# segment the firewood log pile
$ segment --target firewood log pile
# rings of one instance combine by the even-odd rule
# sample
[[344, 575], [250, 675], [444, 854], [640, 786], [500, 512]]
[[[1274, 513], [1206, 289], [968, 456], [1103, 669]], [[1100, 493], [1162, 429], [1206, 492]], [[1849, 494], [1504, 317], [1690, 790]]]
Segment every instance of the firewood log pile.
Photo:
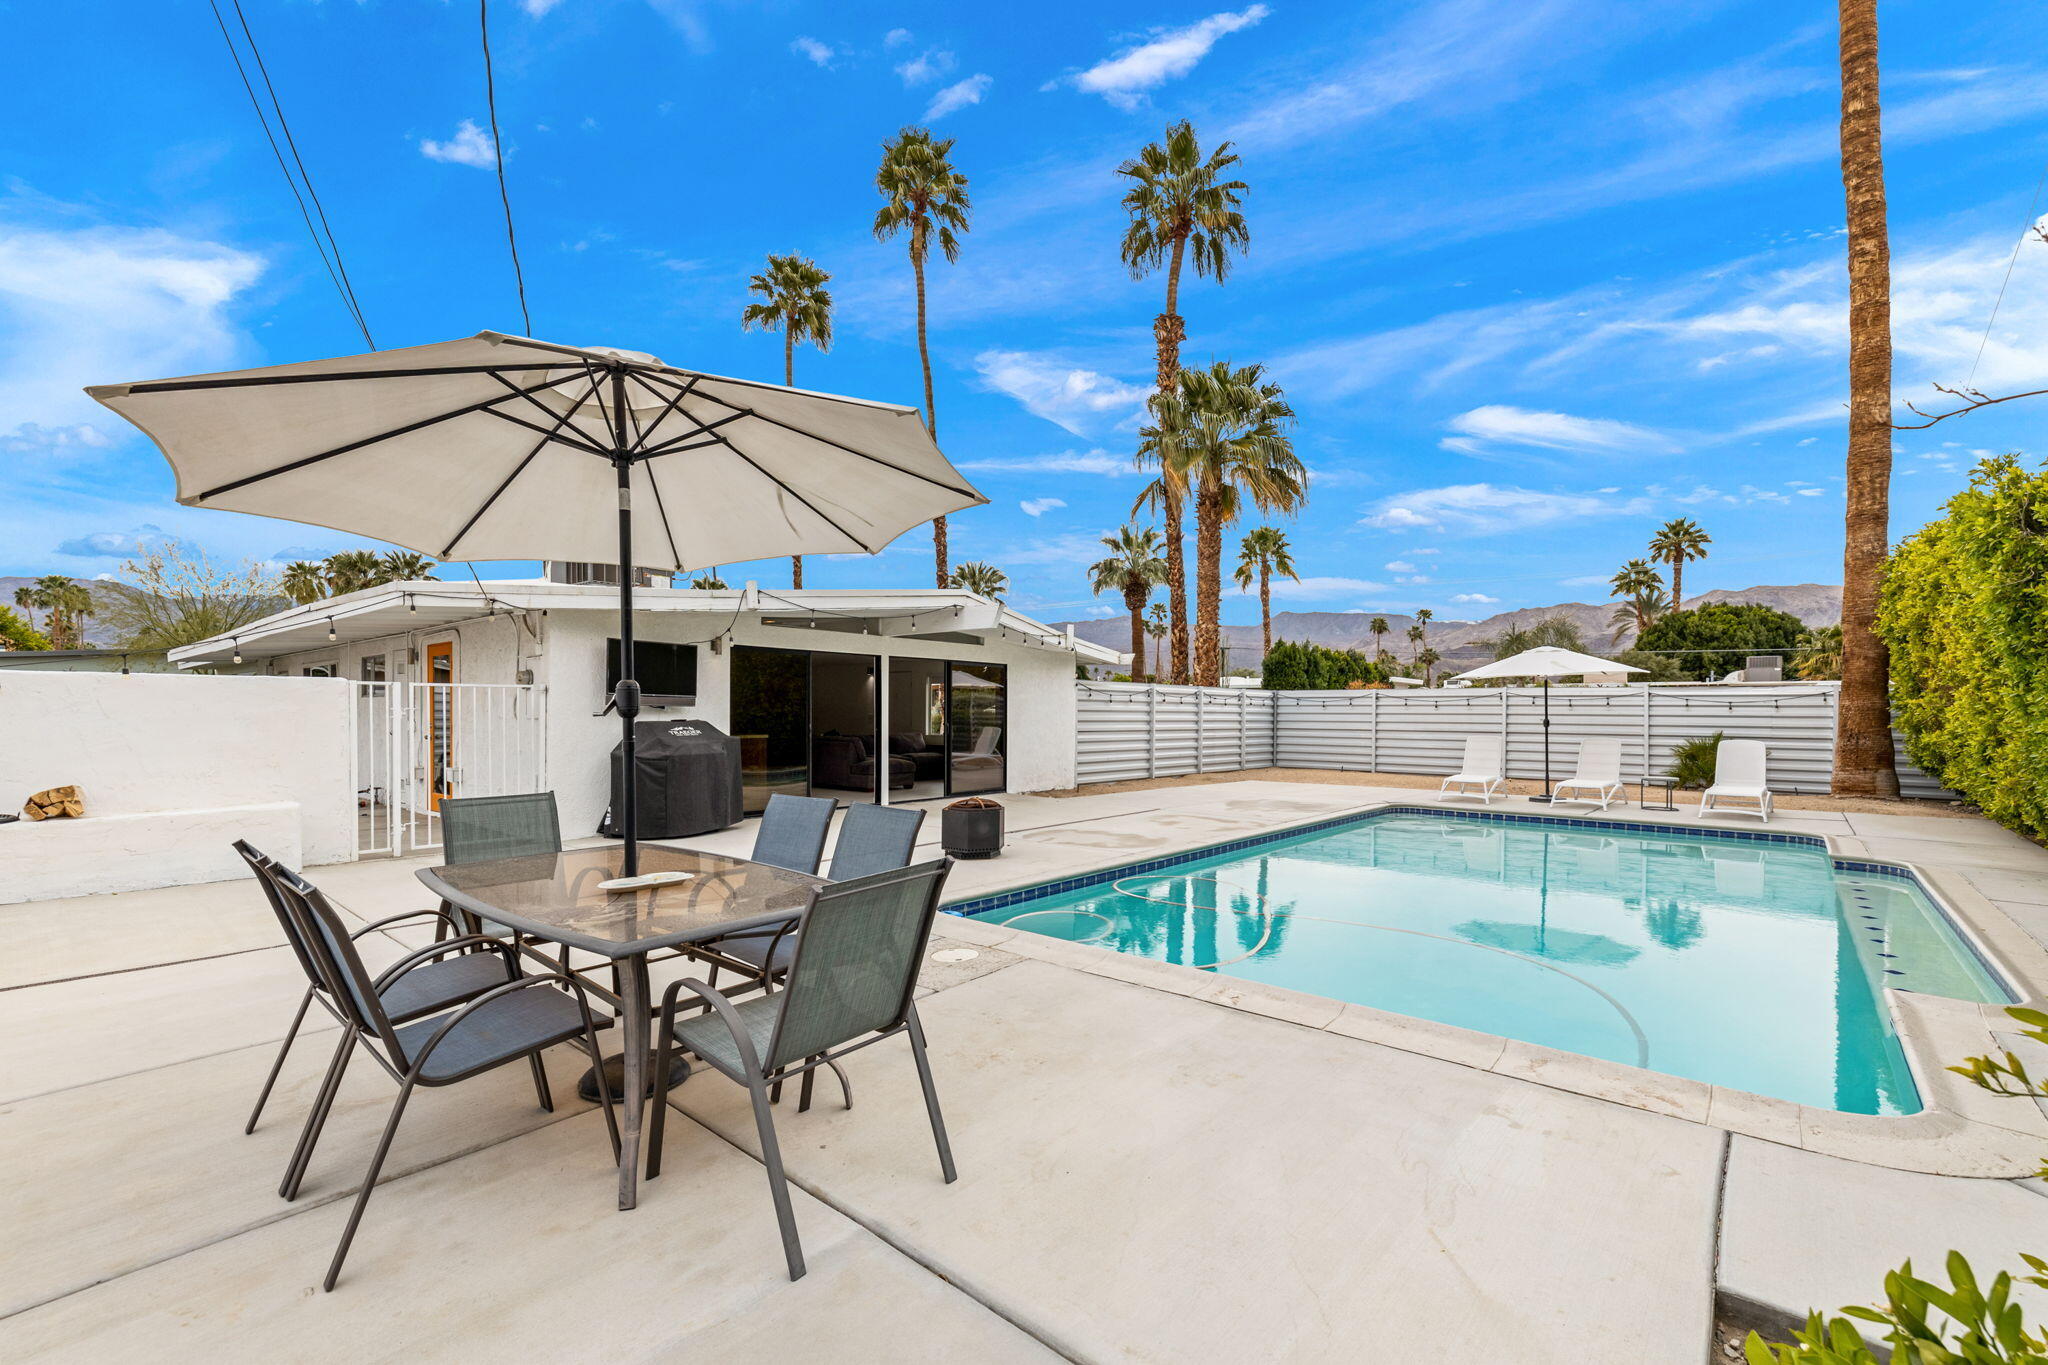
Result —
[[29, 820], [38, 821], [56, 817], [81, 817], [86, 813], [81, 788], [71, 785], [44, 790], [28, 797], [23, 813]]

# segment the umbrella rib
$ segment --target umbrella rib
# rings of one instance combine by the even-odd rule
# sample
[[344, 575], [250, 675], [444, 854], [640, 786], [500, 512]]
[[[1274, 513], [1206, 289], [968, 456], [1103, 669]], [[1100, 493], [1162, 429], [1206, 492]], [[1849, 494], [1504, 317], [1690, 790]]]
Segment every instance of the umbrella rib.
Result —
[[851, 532], [798, 490], [774, 476], [750, 456], [724, 438], [713, 433], [712, 443], [724, 446], [774, 486], [790, 494], [829, 525], [870, 554], [879, 553], [879, 547], [871, 546], [863, 539]]
[[720, 427], [750, 415], [744, 411], [705, 424], [686, 413], [682, 414], [696, 425], [691, 431], [669, 439], [655, 446], [646, 448], [638, 453], [638, 458], [647, 459], [685, 449], [701, 448], [679, 444], [700, 435], [712, 434]]
[[636, 420], [636, 443], [642, 447], [639, 453], [643, 456], [658, 452], [645, 448], [645, 441], [677, 408], [683, 400], [694, 388], [696, 382], [693, 378], [690, 383], [671, 396], [664, 408], [657, 415], [643, 430], [638, 428]]
[[[791, 391], [789, 387], [725, 376], [711, 375], [664, 364], [651, 365], [626, 361], [628, 370], [645, 377], [684, 376], [693, 382], [706, 379], [737, 386], [786, 393]], [[607, 359], [589, 350], [500, 333], [488, 333], [503, 343], [564, 354]], [[917, 409], [845, 396], [806, 390], [801, 392], [804, 396], [864, 408], [878, 408], [914, 415]]]
[[682, 561], [666, 511], [665, 506], [653, 466], [647, 466], [648, 482], [653, 493], [657, 509], [665, 535], [670, 547], [672, 561], [679, 571], [683, 566]]
[[[634, 448], [643, 447], [647, 436], [680, 402], [685, 394], [679, 393], [672, 397], [652, 422], [643, 427], [635, 411], [629, 405], [624, 408], [626, 423], [631, 426]], [[653, 468], [647, 468], [649, 486], [652, 491], [665, 536], [670, 547], [671, 561], [679, 570], [682, 566], [681, 559], [666, 512], [665, 505]]]
[[[538, 441], [513, 470], [482, 504], [440, 553], [438, 557], [445, 560], [451, 556], [455, 548], [497, 500], [552, 440], [551, 434]], [[557, 427], [568, 422], [569, 413], [558, 415]], [[596, 381], [591, 379], [591, 390], [594, 395], [597, 387]]]
[[[594, 448], [598, 444], [586, 431], [571, 421], [577, 410], [595, 394], [597, 386], [593, 383], [592, 393], [575, 400], [567, 414], [560, 414], [564, 421], [557, 423], [555, 430], [566, 424], [571, 432]], [[501, 375], [494, 373], [492, 377], [496, 379], [513, 394], [522, 398], [550, 419], [559, 416], [529, 393], [524, 393]], [[587, 377], [595, 371], [585, 370], [582, 377]]]
[[[214, 497], [351, 452], [480, 411], [490, 411], [493, 404], [507, 401], [507, 395], [499, 395], [487, 400], [414, 422], [401, 427], [371, 436], [212, 488], [199, 494], [195, 501], [202, 504]], [[530, 392], [557, 386], [576, 375], [535, 385], [521, 392]], [[493, 410], [492, 415], [506, 416]]]
[[[750, 416], [780, 428], [819, 442], [834, 448], [951, 492], [961, 493], [980, 499], [980, 494], [971, 488], [962, 488], [928, 476], [872, 454], [736, 404], [700, 390], [695, 395], [734, 411], [736, 415]], [[658, 382], [667, 382], [659, 376], [652, 376]]]
[[334, 382], [486, 373], [560, 370], [560, 365], [515, 365], [497, 366], [431, 367], [405, 369], [295, 375], [243, 376], [230, 378], [153, 381], [122, 386], [128, 395], [290, 384]]
[[[610, 453], [588, 441], [564, 437], [548, 428], [494, 408], [485, 408], [485, 414], [542, 434], [560, 443], [607, 459], [611, 458]], [[557, 415], [550, 412], [551, 417]]]

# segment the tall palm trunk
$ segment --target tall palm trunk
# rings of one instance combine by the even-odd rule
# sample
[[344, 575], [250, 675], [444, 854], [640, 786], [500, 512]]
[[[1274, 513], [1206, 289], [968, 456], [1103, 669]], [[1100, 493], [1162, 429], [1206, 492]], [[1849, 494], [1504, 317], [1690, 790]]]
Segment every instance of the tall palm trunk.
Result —
[[1143, 614], [1149, 592], [1126, 588], [1124, 598], [1130, 617], [1132, 662], [1131, 679], [1136, 683], [1145, 679], [1145, 643], [1146, 635]]
[[1270, 565], [1264, 561], [1260, 562], [1260, 592], [1262, 627], [1262, 657], [1271, 653], [1272, 643], [1270, 597]]
[[[936, 422], [932, 375], [927, 336], [927, 300], [923, 253], [921, 249], [913, 249], [912, 258], [916, 284], [917, 336], [923, 380], [927, 429], [932, 439], [936, 441]], [[940, 589], [948, 586], [949, 579], [947, 519], [942, 515], [933, 519], [936, 584]]]
[[1891, 467], [1891, 355], [1889, 254], [1881, 135], [1876, 0], [1840, 0], [1841, 156], [1848, 229], [1850, 415], [1847, 446], [1842, 680], [1832, 792], [1844, 795], [1897, 796], [1898, 788], [1888, 702], [1888, 650], [1873, 628], [1888, 545], [1888, 489]]
[[1682, 571], [1683, 559], [1675, 556], [1671, 561], [1672, 595], [1672, 607], [1674, 611], [1683, 610], [1682, 583]]
[[1218, 686], [1220, 672], [1219, 621], [1222, 520], [1221, 514], [1222, 488], [1205, 476], [1196, 494], [1196, 634], [1194, 643], [1193, 680], [1197, 686]]
[[[785, 326], [785, 385], [794, 388], [793, 361], [795, 338], [794, 324]], [[792, 569], [792, 590], [801, 590], [803, 586], [803, 561], [801, 555], [791, 557]]]
[[[1173, 488], [1167, 471], [1162, 467], [1163, 506], [1169, 610], [1172, 625], [1169, 682], [1184, 684], [1190, 680], [1189, 623], [1183, 543], [1185, 534], [1182, 499]], [[1185, 322], [1177, 313], [1178, 282], [1184, 254], [1185, 237], [1176, 236], [1167, 275], [1166, 307], [1154, 322], [1158, 391], [1166, 394], [1174, 388], [1180, 368], [1179, 349], [1185, 337]]]

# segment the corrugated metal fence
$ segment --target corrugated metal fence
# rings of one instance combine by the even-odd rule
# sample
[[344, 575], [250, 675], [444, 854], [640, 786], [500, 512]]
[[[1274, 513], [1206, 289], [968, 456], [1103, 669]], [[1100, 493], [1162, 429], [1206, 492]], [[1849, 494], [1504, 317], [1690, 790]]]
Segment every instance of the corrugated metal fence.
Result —
[[[1269, 692], [1264, 690], [1082, 682], [1079, 686], [1078, 769], [1082, 784], [1274, 766], [1426, 774], [1456, 772], [1468, 735], [1497, 733], [1505, 738], [1509, 776], [1536, 778], [1543, 776], [1543, 688]], [[1631, 780], [1668, 769], [1676, 744], [1715, 732], [1768, 744], [1770, 785], [1786, 792], [1824, 792], [1830, 786], [1838, 683], [1775, 685], [1558, 686], [1550, 690], [1552, 776], [1568, 774], [1582, 738], [1615, 737], [1623, 743], [1623, 771]], [[1945, 793], [1900, 754], [1900, 780], [1906, 795], [1932, 797]]]

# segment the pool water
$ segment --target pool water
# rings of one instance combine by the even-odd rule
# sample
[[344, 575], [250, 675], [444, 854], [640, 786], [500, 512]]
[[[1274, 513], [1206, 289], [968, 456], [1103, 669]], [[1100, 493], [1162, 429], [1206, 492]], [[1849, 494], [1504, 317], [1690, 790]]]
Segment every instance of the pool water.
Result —
[[981, 911], [984, 920], [1807, 1104], [1860, 1114], [1914, 1113], [1922, 1107], [1883, 1001], [1882, 986], [2002, 1004], [2010, 998], [1913, 879], [1837, 868], [1822, 847], [1702, 834], [1397, 812]]

